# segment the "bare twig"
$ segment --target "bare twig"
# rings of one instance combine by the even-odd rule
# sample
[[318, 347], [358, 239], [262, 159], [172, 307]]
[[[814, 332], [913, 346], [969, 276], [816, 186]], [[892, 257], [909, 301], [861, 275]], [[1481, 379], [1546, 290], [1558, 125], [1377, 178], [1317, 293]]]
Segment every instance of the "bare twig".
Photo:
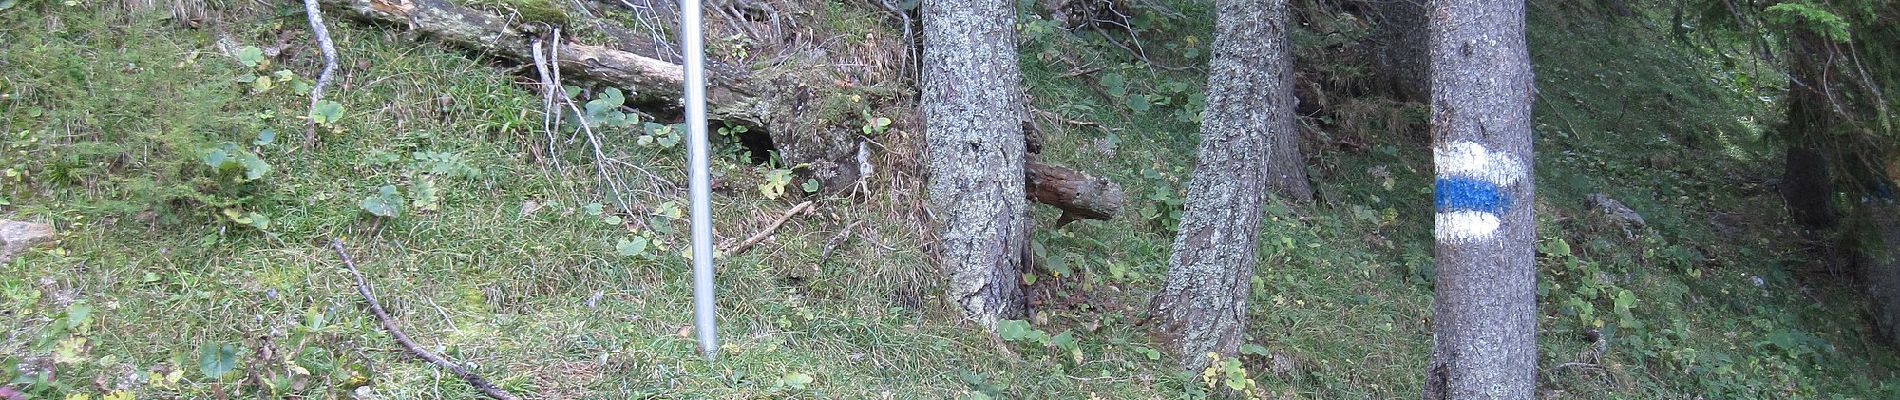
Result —
[[1070, 78], [1090, 74], [1101, 71], [1105, 68], [1097, 65], [1096, 67], [1083, 68], [1079, 66], [1064, 74], [1059, 76], [1061, 78]]
[[[310, 110], [314, 111], [316, 106], [323, 98], [325, 88], [333, 78], [337, 62], [337, 53], [326, 27], [319, 7], [318, 0], [303, 0], [312, 34], [319, 46], [324, 62], [323, 67], [310, 93]], [[306, 120], [306, 144], [314, 143], [316, 139], [315, 119]]]
[[606, 157], [601, 148], [601, 144], [597, 137], [589, 126], [579, 107], [569, 99], [566, 104], [576, 115], [577, 123], [588, 139], [596, 159], [595, 164], [599, 179], [606, 181], [618, 205], [626, 215], [634, 215], [625, 196], [624, 191], [615, 175], [609, 172], [607, 168], [610, 158]]
[[[858, 232], [858, 236], [866, 242], [871, 244], [884, 250], [893, 252], [898, 250], [894, 247], [886, 244], [879, 240], [874, 231]], [[869, 229], [871, 228], [860, 226], [860, 229]]]
[[1549, 369], [1549, 371], [1557, 371], [1566, 368], [1575, 367], [1583, 369], [1599, 370], [1603, 370], [1603, 368], [1596, 364], [1580, 362], [1569, 362], [1555, 366]]
[[364, 276], [356, 266], [339, 239], [332, 239], [329, 246], [343, 262], [353, 276], [359, 293], [366, 301], [380, 325], [406, 350], [413, 355], [439, 367], [448, 370], [488, 396], [500, 400], [515, 400], [519, 398], [496, 386], [480, 376], [434, 353], [424, 349], [413, 342], [395, 324], [372, 292]]
[[[564, 86], [556, 86], [558, 100], [562, 101], [573, 112], [580, 130], [585, 133], [595, 157], [595, 166], [600, 179], [606, 182], [617, 204], [625, 215], [635, 215], [632, 211], [623, 189], [615, 175], [609, 172], [607, 168], [610, 159], [604, 153], [601, 143], [589, 125], [581, 108], [567, 94]], [[558, 27], [555, 33], [557, 39], [550, 58], [556, 63], [551, 69], [555, 70], [556, 77], [558, 81], [559, 58]]]
[[811, 201], [805, 201], [795, 206], [781, 216], [766, 228], [733, 247], [722, 252], [729, 256], [741, 254], [774, 233], [788, 220], [793, 216], [798, 215], [815, 204]]
[[547, 156], [551, 164], [559, 170], [559, 159], [556, 152], [555, 115], [558, 114], [555, 99], [556, 88], [560, 83], [553, 80], [549, 70], [546, 54], [543, 50], [543, 41], [538, 39], [532, 43], [533, 58], [537, 73], [543, 86], [543, 121], [542, 128], [547, 137]]
[[1052, 112], [1034, 108], [1032, 106], [1031, 110], [1036, 114], [1055, 121], [1073, 125], [1095, 127], [1101, 124], [1094, 122], [1074, 120]]
[[842, 229], [829, 240], [826, 243], [821, 253], [820, 264], [824, 263], [839, 246], [849, 239], [853, 232], [863, 221], [854, 221]]

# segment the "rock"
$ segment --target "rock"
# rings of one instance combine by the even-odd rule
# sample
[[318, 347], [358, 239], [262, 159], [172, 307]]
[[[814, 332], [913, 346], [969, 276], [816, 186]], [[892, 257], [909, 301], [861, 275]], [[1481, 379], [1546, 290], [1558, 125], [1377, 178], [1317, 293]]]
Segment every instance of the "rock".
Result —
[[1298, 362], [1291, 355], [1280, 352], [1271, 352], [1269, 355], [1269, 370], [1276, 375], [1282, 377], [1291, 377], [1299, 371]]
[[54, 238], [55, 231], [50, 225], [18, 221], [0, 220], [0, 263], [8, 262], [14, 256], [33, 246], [49, 242]]
[[1738, 215], [1726, 213], [1715, 213], [1709, 219], [1711, 224], [1720, 235], [1727, 239], [1737, 239], [1743, 232], [1742, 226], [1744, 222]]
[[1619, 201], [1601, 193], [1588, 194], [1587, 201], [1589, 206], [1599, 210], [1611, 219], [1623, 225], [1627, 233], [1636, 230], [1640, 230], [1645, 227], [1646, 223], [1642, 216]]

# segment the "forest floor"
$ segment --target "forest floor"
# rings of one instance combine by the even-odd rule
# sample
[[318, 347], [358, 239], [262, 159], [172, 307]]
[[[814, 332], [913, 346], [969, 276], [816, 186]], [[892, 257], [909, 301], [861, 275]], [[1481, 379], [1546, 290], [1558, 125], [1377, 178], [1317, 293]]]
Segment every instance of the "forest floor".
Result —
[[[1247, 356], [1210, 379], [1171, 367], [1138, 321], [1165, 273], [1170, 231], [1191, 166], [1204, 74], [1189, 66], [1204, 62], [1212, 11], [1197, 2], [1171, 1], [1139, 18], [1139, 42], [1115, 29], [1070, 32], [1025, 13], [1021, 59], [1047, 160], [1110, 177], [1131, 194], [1122, 216], [1052, 229], [1056, 211], [1037, 205], [1038, 316], [999, 345], [944, 306], [916, 217], [922, 193], [883, 175], [868, 196], [811, 196], [816, 212], [792, 217], [770, 241], [720, 261], [721, 358], [704, 361], [690, 336], [689, 271], [683, 256], [683, 150], [652, 128], [602, 132], [602, 152], [616, 160], [627, 208], [601, 182], [587, 137], [542, 131], [542, 102], [528, 69], [332, 15], [344, 66], [328, 97], [344, 107], [318, 128], [321, 144], [304, 143], [305, 87], [317, 69], [300, 10], [288, 3], [212, 4], [213, 26], [186, 26], [160, 10], [102, 2], [28, 1], [0, 9], [0, 218], [54, 224], [59, 240], [0, 266], [0, 380], [43, 398], [218, 398], [250, 393], [299, 398], [466, 398], [478, 395], [456, 377], [404, 354], [369, 314], [328, 241], [340, 237], [400, 325], [418, 342], [530, 398], [1199, 398], [1211, 384], [1245, 374], [1266, 398], [1415, 398], [1429, 357], [1431, 286], [1430, 156], [1421, 106], [1327, 91], [1306, 99], [1307, 153], [1317, 204], [1270, 204], [1252, 291]], [[1734, 49], [1673, 39], [1665, 17], [1606, 18], [1568, 2], [1534, 1], [1529, 35], [1538, 85], [1536, 108], [1541, 390], [1555, 398], [1896, 398], [1894, 350], [1874, 341], [1854, 281], [1816, 256], [1789, 224], [1771, 183], [1780, 172], [1778, 146], [1762, 133], [1778, 119], [1776, 66], [1738, 58]], [[779, 166], [753, 164], [728, 142], [716, 161], [715, 216], [721, 239], [750, 237], [804, 198]], [[1368, 34], [1351, 16], [1304, 9], [1298, 43], [1303, 85], [1348, 89], [1366, 78], [1363, 66], [1338, 60]], [[807, 12], [845, 53], [873, 38], [901, 36], [901, 26], [868, 3], [828, 2]], [[893, 118], [887, 138], [918, 137], [912, 109], [864, 106], [866, 121]], [[1606, 217], [1585, 199], [1602, 192], [1640, 213], [1647, 224], [1635, 227]], [[914, 168], [914, 150], [875, 147], [880, 167]], [[714, 42], [718, 55], [745, 57], [747, 41]], [[865, 83], [902, 92], [907, 83]]]

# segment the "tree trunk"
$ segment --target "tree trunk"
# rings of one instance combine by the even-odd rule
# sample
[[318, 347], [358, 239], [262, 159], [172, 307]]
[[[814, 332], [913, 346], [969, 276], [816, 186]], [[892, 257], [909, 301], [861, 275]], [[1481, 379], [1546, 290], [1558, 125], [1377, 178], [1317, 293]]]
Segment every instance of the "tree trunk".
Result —
[[1900, 214], [1900, 207], [1886, 201], [1871, 201], [1859, 204], [1856, 209], [1859, 216], [1851, 221], [1856, 225], [1848, 239], [1854, 240], [1852, 248], [1855, 261], [1859, 266], [1871, 307], [1870, 314], [1873, 320], [1878, 338], [1889, 345], [1900, 345], [1900, 252]]
[[1025, 309], [1021, 277], [1026, 250], [1029, 217], [1026, 212], [1024, 162], [1025, 144], [1018, 112], [1023, 109], [1015, 37], [1015, 1], [1003, 0], [924, 0], [922, 13], [924, 44], [923, 54], [922, 97], [930, 174], [928, 190], [938, 236], [937, 262], [950, 281], [946, 294], [956, 300], [966, 318], [992, 330], [999, 320], [1020, 317]]
[[[1173, 246], [1167, 282], [1153, 302], [1160, 335], [1182, 366], [1192, 370], [1206, 367], [1210, 351], [1233, 356], [1243, 340], [1246, 303], [1254, 267], [1261, 213], [1270, 186], [1286, 182], [1274, 174], [1282, 148], [1297, 139], [1293, 116], [1295, 104], [1287, 30], [1287, 0], [1221, 0], [1216, 3], [1217, 22], [1210, 63], [1208, 91], [1197, 166], [1187, 189], [1186, 205]], [[1304, 191], [1303, 172], [1297, 178]]]
[[1834, 140], [1839, 119], [1824, 88], [1831, 84], [1826, 79], [1835, 73], [1828, 67], [1833, 64], [1825, 39], [1807, 29], [1795, 28], [1789, 39], [1789, 85], [1787, 117], [1781, 129], [1788, 145], [1780, 190], [1794, 220], [1804, 227], [1813, 230], [1835, 228], [1839, 217], [1834, 202], [1836, 188], [1830, 174], [1828, 144]]
[[1394, 99], [1422, 103], [1430, 101], [1431, 86], [1430, 55], [1427, 45], [1428, 33], [1425, 0], [1368, 0], [1372, 3], [1376, 47], [1374, 57], [1374, 65], [1379, 80]]
[[1633, 16], [1633, 10], [1630, 8], [1625, 0], [1599, 0], [1599, 2], [1608, 9], [1609, 15], [1612, 19], [1617, 18], [1628, 18]]
[[1533, 399], [1537, 364], [1534, 244], [1536, 230], [1532, 170], [1531, 109], [1534, 84], [1525, 36], [1525, 2], [1521, 0], [1434, 0], [1429, 14], [1432, 63], [1432, 129], [1435, 139], [1435, 278], [1433, 358], [1428, 368], [1424, 399]]

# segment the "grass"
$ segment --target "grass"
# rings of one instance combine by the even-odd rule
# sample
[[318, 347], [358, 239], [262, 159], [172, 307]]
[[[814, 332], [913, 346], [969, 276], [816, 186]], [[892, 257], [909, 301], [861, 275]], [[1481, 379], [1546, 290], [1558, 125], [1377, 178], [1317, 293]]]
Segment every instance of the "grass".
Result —
[[[1166, 269], [1168, 216], [1191, 169], [1200, 71], [1151, 69], [1126, 49], [1127, 32], [1071, 33], [1025, 19], [1024, 73], [1035, 108], [1100, 127], [1042, 118], [1044, 159], [1111, 177], [1134, 198], [1118, 220], [1039, 229], [1038, 330], [1072, 333], [1075, 353], [1015, 342], [1004, 352], [943, 305], [912, 210], [921, 193], [889, 181], [867, 199], [820, 198], [820, 212], [792, 219], [769, 243], [721, 262], [722, 359], [702, 361], [681, 329], [690, 325], [684, 223], [660, 211], [682, 197], [681, 150], [638, 147], [628, 131], [604, 134], [608, 154], [658, 176], [619, 169], [633, 214], [616, 212], [584, 142], [559, 137], [552, 155], [540, 126], [539, 97], [498, 62], [341, 21], [333, 31], [346, 64], [329, 97], [345, 105], [345, 118], [314, 147], [301, 144], [305, 101], [291, 83], [255, 94], [239, 78], [278, 70], [315, 71], [313, 56], [297, 49], [259, 71], [218, 52], [219, 30], [178, 28], [154, 12], [40, 2], [0, 12], [0, 131], [5, 138], [1, 216], [54, 223], [63, 233], [58, 244], [0, 266], [0, 365], [51, 365], [58, 373], [40, 392], [194, 398], [260, 389], [243, 378], [283, 379], [278, 395], [328, 398], [359, 390], [384, 398], [462, 398], [477, 395], [453, 377], [403, 355], [363, 312], [352, 284], [323, 244], [341, 236], [408, 334], [515, 391], [547, 398], [1192, 398], [1201, 379], [1165, 365], [1138, 321]], [[1539, 1], [1530, 35], [1541, 90], [1537, 110], [1543, 389], [1582, 398], [1894, 397], [1892, 350], [1871, 342], [1854, 287], [1814, 272], [1762, 179], [1776, 170], [1771, 142], [1760, 139], [1776, 108], [1719, 79], [1736, 73], [1633, 22], [1563, 17], [1581, 12]], [[1430, 265], [1427, 143], [1399, 129], [1375, 98], [1347, 101], [1306, 121], [1331, 140], [1309, 140], [1308, 154], [1321, 205], [1270, 207], [1252, 291], [1250, 342], [1265, 350], [1242, 359], [1251, 375], [1275, 398], [1396, 398], [1416, 396], [1429, 350]], [[721, 238], [743, 237], [762, 228], [793, 202], [761, 197], [762, 169], [729, 157], [717, 162], [715, 208]], [[1209, 9], [1176, 3], [1180, 16], [1139, 20], [1148, 59], [1181, 66], [1203, 63]], [[391, 184], [413, 201], [423, 181], [434, 182], [440, 208], [378, 219], [358, 209], [362, 199]], [[232, 12], [222, 30], [235, 43], [266, 47], [280, 28], [300, 33], [300, 17]], [[202, 164], [202, 150], [235, 143], [271, 165], [271, 174], [243, 184]], [[898, 36], [896, 27], [864, 24], [876, 10], [832, 4], [815, 18], [855, 38]], [[1604, 191], [1642, 213], [1650, 225], [1632, 237], [1586, 208], [1583, 196]], [[1344, 86], [1359, 78], [1351, 63], [1314, 50], [1301, 59]], [[231, 375], [205, 376], [201, 348], [238, 345]], [[444, 153], [473, 173], [438, 175], [418, 152]], [[614, 245], [635, 235], [658, 239], [646, 256], [621, 256]], [[261, 230], [222, 216], [227, 208], [267, 215], [271, 225]], [[1743, 233], [1729, 238], [1708, 227], [1713, 215], [1735, 215]], [[825, 251], [840, 230], [861, 221], [865, 234]], [[881, 150], [886, 172], [914, 150]], [[1591, 329], [1612, 339], [1600, 355], [1584, 337]], [[915, 134], [906, 109], [882, 109]], [[270, 145], [250, 145], [265, 128], [278, 134]], [[1048, 227], [1056, 212], [1038, 206], [1036, 218]], [[1617, 308], [1622, 290], [1636, 301]]]

